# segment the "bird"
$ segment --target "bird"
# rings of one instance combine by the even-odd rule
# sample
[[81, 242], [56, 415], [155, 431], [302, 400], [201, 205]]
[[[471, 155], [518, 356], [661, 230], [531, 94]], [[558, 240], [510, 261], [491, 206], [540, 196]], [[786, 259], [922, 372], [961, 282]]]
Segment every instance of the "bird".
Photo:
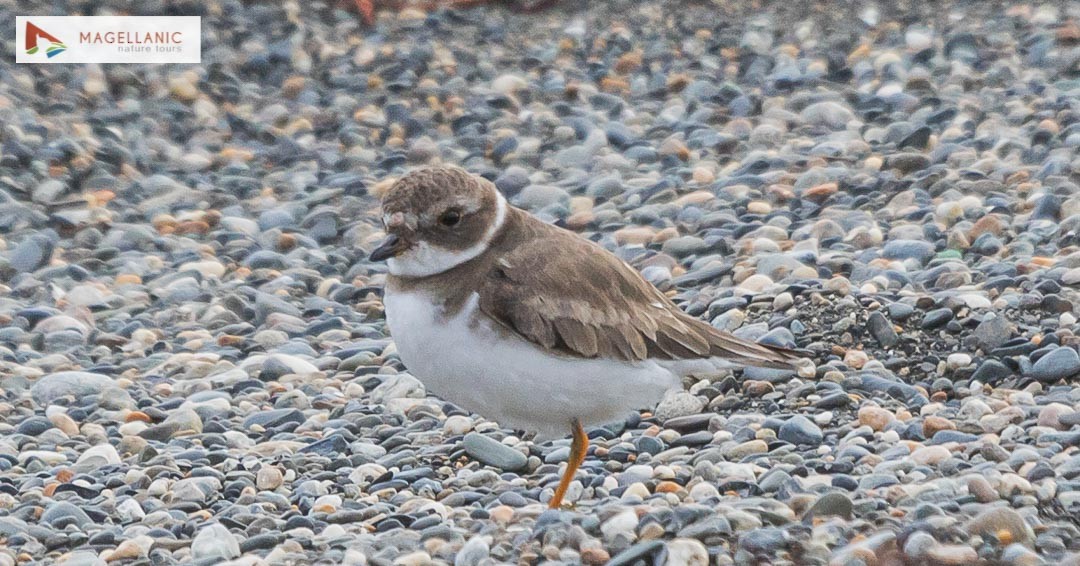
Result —
[[513, 429], [536, 432], [536, 439], [571, 436], [571, 454], [548, 507], [560, 509], [568, 488], [586, 456], [589, 443], [585, 427], [623, 420], [633, 411], [654, 406], [668, 390], [679, 388], [685, 375], [702, 375], [735, 365], [793, 369], [806, 361], [805, 352], [746, 341], [687, 314], [623, 260], [594, 242], [542, 220], [511, 204], [491, 181], [454, 166], [433, 166], [408, 172], [394, 181], [381, 197], [381, 214], [385, 237], [369, 255], [370, 262], [386, 261], [387, 271], [382, 297], [386, 322], [402, 363], [433, 395]]

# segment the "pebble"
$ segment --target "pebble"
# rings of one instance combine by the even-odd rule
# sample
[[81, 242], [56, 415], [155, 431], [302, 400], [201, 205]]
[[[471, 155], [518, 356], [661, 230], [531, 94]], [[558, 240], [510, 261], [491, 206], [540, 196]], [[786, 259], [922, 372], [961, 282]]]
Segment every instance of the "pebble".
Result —
[[699, 541], [686, 538], [677, 538], [667, 543], [667, 557], [668, 563], [689, 566], [706, 566], [710, 563], [708, 549]]
[[665, 396], [658, 405], [655, 412], [657, 418], [663, 421], [695, 414], [700, 413], [705, 406], [705, 400], [688, 392], [682, 391], [676, 391]]
[[473, 432], [466, 435], [463, 441], [463, 446], [470, 457], [474, 458], [487, 465], [507, 471], [520, 471], [527, 465], [527, 457], [517, 450], [477, 432]]
[[778, 432], [778, 439], [798, 445], [815, 445], [821, 443], [823, 439], [823, 434], [819, 427], [807, 418], [801, 415], [797, 415], [784, 422]]
[[863, 426], [866, 426], [875, 431], [882, 431], [889, 425], [895, 421], [895, 415], [889, 411], [879, 407], [869, 406], [863, 406], [858, 411], [858, 423]]
[[224, 526], [219, 523], [212, 523], [200, 529], [192, 541], [191, 546], [191, 557], [196, 560], [214, 560], [218, 561], [236, 558], [241, 555], [239, 543], [234, 535]]
[[1034, 543], [1034, 534], [1031, 528], [1021, 515], [1013, 509], [999, 507], [984, 510], [963, 525], [965, 531], [973, 535], [992, 535], [1007, 544], [1016, 543], [1029, 546]]
[[1062, 347], [1054, 350], [1042, 357], [1034, 363], [1031, 369], [1031, 376], [1038, 381], [1050, 383], [1073, 376], [1080, 373], [1080, 356], [1074, 348]]
[[881, 312], [875, 311], [870, 314], [867, 320], [867, 328], [876, 341], [883, 347], [888, 348], [896, 345], [899, 341], [899, 337], [892, 325]]

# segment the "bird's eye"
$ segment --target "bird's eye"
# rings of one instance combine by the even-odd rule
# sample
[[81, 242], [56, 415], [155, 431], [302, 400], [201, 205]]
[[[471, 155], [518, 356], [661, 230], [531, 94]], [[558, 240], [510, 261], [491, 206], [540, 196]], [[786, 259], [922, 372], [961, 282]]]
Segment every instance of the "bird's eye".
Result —
[[440, 215], [439, 222], [444, 226], [451, 227], [457, 225], [461, 219], [461, 214], [455, 210], [448, 210]]

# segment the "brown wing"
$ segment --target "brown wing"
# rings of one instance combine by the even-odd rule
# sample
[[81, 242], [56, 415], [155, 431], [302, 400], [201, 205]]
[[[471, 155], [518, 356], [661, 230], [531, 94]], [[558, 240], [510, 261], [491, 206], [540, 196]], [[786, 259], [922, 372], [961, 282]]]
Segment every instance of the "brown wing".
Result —
[[629, 266], [599, 246], [570, 233], [529, 218], [519, 235], [503, 250], [491, 250], [497, 254], [481, 284], [479, 306], [484, 313], [521, 337], [549, 349], [568, 355], [586, 358], [609, 358], [631, 361], [648, 359], [681, 360], [720, 357], [739, 364], [768, 367], [791, 367], [800, 357], [797, 352], [750, 342], [721, 331], [683, 312]]

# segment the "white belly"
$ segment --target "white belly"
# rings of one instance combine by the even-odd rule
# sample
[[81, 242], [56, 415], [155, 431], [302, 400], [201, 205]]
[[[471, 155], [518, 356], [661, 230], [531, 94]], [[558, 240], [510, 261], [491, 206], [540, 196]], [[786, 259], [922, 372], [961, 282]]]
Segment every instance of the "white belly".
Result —
[[496, 421], [506, 427], [535, 431], [548, 438], [568, 435], [574, 417], [584, 424], [601, 424], [624, 418], [633, 410], [652, 407], [668, 389], [680, 385], [676, 375], [652, 361], [633, 363], [608, 360], [584, 360], [552, 355], [522, 339], [495, 331], [494, 323], [477, 311], [478, 296], [474, 294], [460, 314], [450, 320], [441, 316], [438, 307], [425, 296], [417, 293], [388, 293], [384, 298], [387, 320], [401, 358], [410, 373], [425, 383], [429, 392], [461, 407]]

